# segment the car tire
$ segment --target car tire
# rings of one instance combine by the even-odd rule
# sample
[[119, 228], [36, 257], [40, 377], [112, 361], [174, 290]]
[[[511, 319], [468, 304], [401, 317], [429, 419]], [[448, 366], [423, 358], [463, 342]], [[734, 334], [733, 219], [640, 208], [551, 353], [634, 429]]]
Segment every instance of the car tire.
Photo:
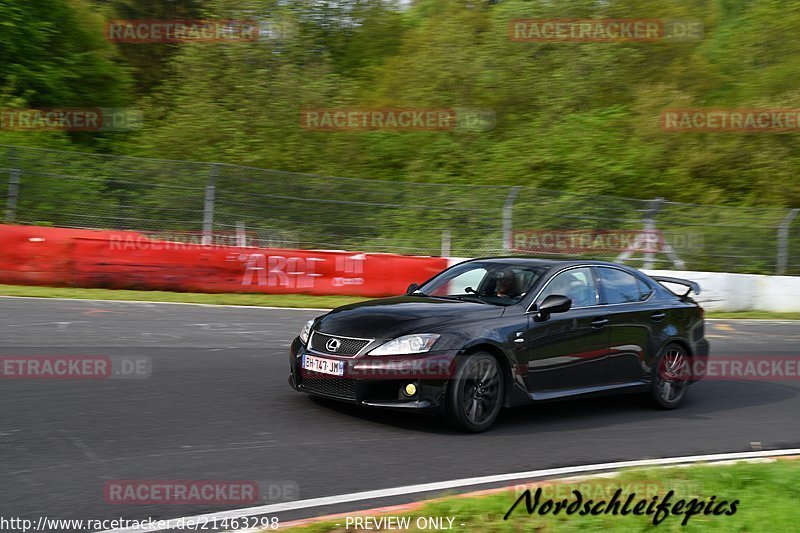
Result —
[[686, 349], [678, 344], [670, 343], [662, 351], [654, 362], [651, 372], [651, 383], [649, 395], [650, 402], [659, 409], [674, 409], [680, 405], [686, 395], [690, 381], [689, 377], [689, 365], [690, 357]]
[[495, 422], [502, 406], [504, 395], [504, 379], [502, 369], [496, 359], [488, 353], [480, 352], [458, 358], [455, 375], [449, 382], [447, 388], [447, 395], [446, 414], [451, 425], [460, 430], [473, 433], [485, 431]]

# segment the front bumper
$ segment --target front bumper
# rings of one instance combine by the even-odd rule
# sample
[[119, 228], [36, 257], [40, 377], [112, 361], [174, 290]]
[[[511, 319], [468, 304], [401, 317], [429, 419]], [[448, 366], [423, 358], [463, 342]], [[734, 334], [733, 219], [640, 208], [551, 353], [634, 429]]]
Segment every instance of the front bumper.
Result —
[[[289, 384], [296, 390], [317, 396], [363, 406], [437, 413], [444, 410], [447, 384], [455, 369], [456, 352], [438, 352], [398, 357], [375, 357], [363, 355], [354, 357], [341, 357], [312, 353], [313, 356], [345, 362], [344, 375], [340, 377], [308, 371], [302, 368], [302, 356], [309, 352], [296, 337], [291, 346], [289, 356], [290, 369]], [[407, 383], [414, 383], [417, 390], [413, 397], [406, 396], [402, 389]]]

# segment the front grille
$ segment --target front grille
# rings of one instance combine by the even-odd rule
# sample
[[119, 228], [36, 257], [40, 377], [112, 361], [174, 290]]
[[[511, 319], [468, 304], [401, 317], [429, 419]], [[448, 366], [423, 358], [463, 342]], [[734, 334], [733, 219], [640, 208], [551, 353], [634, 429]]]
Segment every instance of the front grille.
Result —
[[[329, 335], [315, 331], [312, 334], [310, 345], [311, 350], [321, 353], [326, 354], [344, 356], [352, 356], [356, 355], [371, 342], [371, 339], [367, 339], [340, 337]], [[335, 339], [339, 341], [340, 345], [336, 351], [329, 350], [326, 346], [330, 339]]]
[[352, 400], [356, 400], [355, 385], [354, 380], [337, 378], [329, 376], [319, 377], [311, 377], [307, 374], [302, 380], [301, 384], [303, 389], [310, 392], [341, 399]]

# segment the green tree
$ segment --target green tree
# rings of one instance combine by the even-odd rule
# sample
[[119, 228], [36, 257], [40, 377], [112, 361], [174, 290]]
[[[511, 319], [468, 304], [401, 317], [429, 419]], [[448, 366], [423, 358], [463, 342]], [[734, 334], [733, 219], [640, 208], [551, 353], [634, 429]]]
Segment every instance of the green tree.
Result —
[[127, 100], [126, 79], [123, 70], [115, 63], [113, 47], [103, 39], [103, 18], [93, 12], [83, 0], [39, 0], [35, 2], [22, 2], [14, 0], [0, 0], [0, 66], [0, 86], [5, 97], [20, 97], [30, 106], [60, 106], [123, 105]]
[[[24, 2], [16, 0], [0, 0], [0, 108], [79, 107], [119, 107], [127, 104], [129, 80], [125, 70], [116, 62], [114, 47], [103, 38], [104, 21], [84, 0], [42, 0], [34, 2]], [[2, 131], [0, 141], [27, 144], [63, 143], [66, 136], [56, 133], [17, 133]], [[73, 134], [72, 138], [81, 142], [91, 139], [85, 134]]]
[[[181, 45], [174, 43], [117, 43], [117, 47], [127, 63], [132, 67], [135, 79], [135, 90], [138, 95], [146, 95], [156, 86], [163, 81], [167, 73], [166, 66], [169, 60], [178, 50]], [[118, 20], [189, 20], [203, 18], [206, 0], [172, 0], [168, 1], [156, 0], [110, 0], [105, 14], [110, 18]]]

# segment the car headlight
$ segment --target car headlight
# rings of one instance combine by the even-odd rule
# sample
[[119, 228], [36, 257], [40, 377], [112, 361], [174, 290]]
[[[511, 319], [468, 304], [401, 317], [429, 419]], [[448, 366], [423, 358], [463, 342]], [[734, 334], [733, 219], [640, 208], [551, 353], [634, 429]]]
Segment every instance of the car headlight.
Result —
[[314, 321], [313, 319], [307, 322], [302, 329], [300, 335], [300, 339], [303, 344], [307, 344], [308, 340]]
[[415, 354], [428, 352], [440, 336], [439, 334], [418, 334], [414, 335], [408, 335], [391, 340], [370, 351], [368, 355], [375, 356], [399, 355], [410, 354]]

